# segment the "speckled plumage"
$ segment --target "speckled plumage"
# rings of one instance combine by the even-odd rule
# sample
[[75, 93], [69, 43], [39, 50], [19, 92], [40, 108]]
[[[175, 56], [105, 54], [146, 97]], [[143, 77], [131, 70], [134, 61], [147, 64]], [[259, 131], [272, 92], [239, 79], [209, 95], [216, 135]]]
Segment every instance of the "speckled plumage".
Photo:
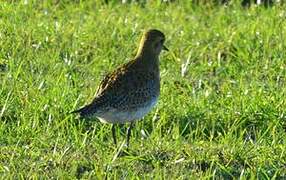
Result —
[[138, 51], [134, 59], [123, 65], [107, 75], [105, 77], [101, 82], [96, 93], [96, 96], [92, 102], [79, 110], [73, 111], [78, 113], [83, 117], [95, 117], [99, 118], [101, 122], [114, 123], [112, 124], [130, 122], [140, 119], [150, 111], [155, 105], [158, 99], [160, 90], [159, 55], [162, 49], [166, 49], [163, 45], [165, 38], [164, 34], [162, 32], [153, 29], [145, 32], [142, 37]]

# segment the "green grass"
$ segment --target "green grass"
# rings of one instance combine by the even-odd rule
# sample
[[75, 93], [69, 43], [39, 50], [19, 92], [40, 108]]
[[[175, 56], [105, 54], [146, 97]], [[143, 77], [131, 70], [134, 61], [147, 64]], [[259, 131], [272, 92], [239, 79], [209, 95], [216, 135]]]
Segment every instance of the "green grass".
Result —
[[[137, 177], [162, 179], [231, 178], [254, 179], [285, 178], [286, 152], [285, 122], [286, 118], [286, 14], [285, 7], [275, 7], [268, 9], [253, 6], [249, 9], [244, 9], [237, 5], [226, 7], [193, 7], [189, 2], [162, 4], [158, 2], [143, 4], [126, 4], [112, 3], [104, 6], [99, 2], [65, 3], [27, 3], [0, 3], [0, 174], [1, 178], [9, 179], [30, 177], [63, 178], [133, 178]], [[162, 53], [160, 62], [161, 76], [161, 94], [159, 103], [153, 111], [137, 123], [133, 131], [129, 154], [116, 157], [117, 152], [111, 137], [111, 126], [95, 121], [80, 120], [69, 112], [91, 101], [99, 82], [105, 74], [135, 55], [137, 45], [143, 29], [156, 28], [163, 31], [167, 38], [166, 44], [171, 51]], [[124, 142], [126, 126], [122, 126], [116, 130], [120, 143]], [[181, 76], [181, 66], [189, 61], [185, 74]]]

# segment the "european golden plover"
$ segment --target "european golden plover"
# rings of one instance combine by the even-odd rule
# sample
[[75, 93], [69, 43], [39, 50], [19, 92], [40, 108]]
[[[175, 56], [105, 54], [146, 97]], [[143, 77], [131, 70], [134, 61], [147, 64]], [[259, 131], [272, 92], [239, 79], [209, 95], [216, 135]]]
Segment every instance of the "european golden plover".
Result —
[[81, 117], [97, 117], [101, 122], [114, 124], [112, 126], [112, 134], [114, 143], [117, 144], [115, 133], [115, 124], [130, 123], [130, 125], [127, 130], [127, 134], [126, 145], [129, 146], [129, 141], [132, 127], [134, 122], [140, 119], [150, 111], [155, 105], [157, 103], [160, 91], [159, 53], [163, 50], [169, 50], [164, 46], [165, 36], [160, 30], [152, 29], [145, 32], [142, 37], [137, 53], [134, 59], [123, 65], [118, 68], [104, 77], [99, 86], [94, 99], [91, 103], [77, 110], [73, 111], [73, 113], [79, 113]]

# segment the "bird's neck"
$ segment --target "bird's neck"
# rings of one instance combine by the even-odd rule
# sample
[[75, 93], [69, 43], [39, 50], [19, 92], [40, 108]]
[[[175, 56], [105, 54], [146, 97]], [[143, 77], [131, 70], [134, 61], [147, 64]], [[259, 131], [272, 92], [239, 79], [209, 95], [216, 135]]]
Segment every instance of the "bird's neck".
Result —
[[143, 51], [138, 51], [136, 56], [135, 58], [137, 62], [139, 65], [144, 67], [144, 69], [149, 70], [159, 71], [159, 56], [149, 51], [146, 50], [146, 49]]
[[152, 70], [159, 71], [159, 54], [155, 53], [155, 52], [150, 45], [151, 44], [144, 36], [141, 40], [140, 45], [138, 49], [137, 53], [135, 57], [136, 62], [137, 60], [138, 65], [142, 66], [144, 69], [148, 70]]

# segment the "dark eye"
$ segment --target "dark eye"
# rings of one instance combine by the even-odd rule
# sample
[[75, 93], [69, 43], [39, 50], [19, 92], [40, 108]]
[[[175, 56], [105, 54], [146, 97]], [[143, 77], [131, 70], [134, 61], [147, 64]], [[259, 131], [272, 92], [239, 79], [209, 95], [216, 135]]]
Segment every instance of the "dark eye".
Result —
[[163, 44], [164, 43], [164, 39], [163, 39], [159, 41], [161, 42], [159, 43]]

